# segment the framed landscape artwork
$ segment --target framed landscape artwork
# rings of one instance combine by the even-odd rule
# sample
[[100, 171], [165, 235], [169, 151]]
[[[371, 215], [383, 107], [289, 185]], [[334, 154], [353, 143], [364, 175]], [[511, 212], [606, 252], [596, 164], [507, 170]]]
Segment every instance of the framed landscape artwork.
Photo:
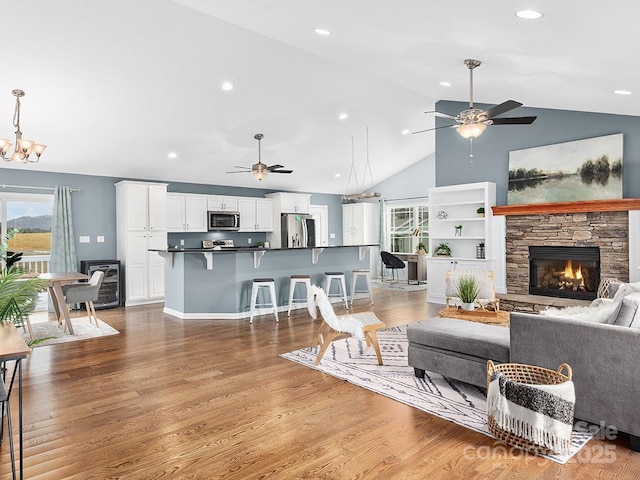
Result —
[[509, 152], [509, 179], [507, 204], [512, 205], [589, 200], [622, 199], [623, 133], [599, 137]]

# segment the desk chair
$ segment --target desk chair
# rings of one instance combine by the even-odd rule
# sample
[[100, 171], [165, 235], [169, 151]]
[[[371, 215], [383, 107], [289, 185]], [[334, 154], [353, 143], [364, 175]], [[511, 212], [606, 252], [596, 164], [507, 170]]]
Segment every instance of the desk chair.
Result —
[[[394, 255], [386, 251], [381, 251], [380, 253], [383, 264], [386, 269], [392, 269], [392, 282], [395, 278], [396, 283], [400, 279], [396, 274], [396, 270], [403, 269], [407, 266], [405, 264], [401, 259]], [[384, 271], [382, 280], [384, 281]]]
[[95, 321], [96, 326], [99, 327], [98, 319], [95, 312], [94, 301], [98, 301], [99, 292], [104, 276], [104, 271], [94, 271], [88, 283], [75, 283], [62, 286], [65, 302], [70, 309], [70, 304], [84, 303], [89, 318], [89, 322]]

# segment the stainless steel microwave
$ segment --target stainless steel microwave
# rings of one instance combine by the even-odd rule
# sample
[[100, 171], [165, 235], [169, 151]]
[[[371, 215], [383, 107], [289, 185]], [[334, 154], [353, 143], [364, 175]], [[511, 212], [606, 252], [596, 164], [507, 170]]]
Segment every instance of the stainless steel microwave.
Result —
[[230, 231], [239, 230], [240, 226], [240, 217], [239, 212], [219, 211], [208, 211], [208, 231], [219, 231], [223, 230]]

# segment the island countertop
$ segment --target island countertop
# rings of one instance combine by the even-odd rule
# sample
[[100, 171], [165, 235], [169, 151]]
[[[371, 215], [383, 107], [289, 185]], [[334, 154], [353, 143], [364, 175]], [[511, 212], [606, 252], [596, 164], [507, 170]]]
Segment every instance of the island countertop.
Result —
[[363, 245], [342, 245], [320, 246], [308, 247], [284, 248], [247, 247], [234, 247], [214, 248], [190, 247], [159, 249], [149, 249], [149, 251], [172, 253], [194, 253], [211, 252], [215, 253], [236, 252], [244, 252], [263, 251], [267, 252], [272, 251], [293, 251], [302, 250], [325, 249], [336, 248], [359, 247], [378, 247], [380, 244], [367, 244]]
[[[251, 287], [254, 278], [271, 278], [275, 279], [278, 310], [287, 312], [288, 307], [290, 275], [310, 274], [312, 284], [324, 286], [324, 272], [337, 271], [344, 272], [347, 285], [347, 293], [351, 292], [352, 270], [370, 268], [370, 256], [377, 244], [369, 245], [292, 248], [276, 248], [272, 249], [244, 247], [217, 250], [200, 248], [152, 250], [165, 258], [165, 313], [184, 319], [240, 319], [249, 317]], [[296, 291], [297, 296], [305, 293]], [[299, 309], [305, 306], [296, 305]]]

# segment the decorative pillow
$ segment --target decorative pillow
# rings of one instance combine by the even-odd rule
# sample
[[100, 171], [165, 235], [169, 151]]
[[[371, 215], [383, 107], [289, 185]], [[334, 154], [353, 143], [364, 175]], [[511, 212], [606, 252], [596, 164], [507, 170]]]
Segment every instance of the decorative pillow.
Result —
[[638, 315], [638, 308], [640, 308], [640, 294], [631, 294], [622, 299], [619, 310], [612, 323], [614, 325], [626, 327], [630, 327], [634, 323], [640, 327], [640, 320], [635, 319]]

